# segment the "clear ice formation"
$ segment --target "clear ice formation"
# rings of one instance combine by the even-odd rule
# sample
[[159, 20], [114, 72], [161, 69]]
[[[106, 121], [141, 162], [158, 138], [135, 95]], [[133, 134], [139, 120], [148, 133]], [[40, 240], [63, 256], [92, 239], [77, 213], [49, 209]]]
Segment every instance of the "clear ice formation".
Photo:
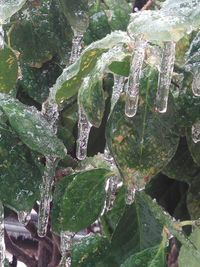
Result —
[[72, 232], [66, 231], [62, 231], [61, 234], [61, 245], [60, 243], [61, 255], [62, 255], [61, 260], [58, 266], [59, 267], [70, 267], [71, 265], [71, 259], [68, 255], [69, 252], [71, 252], [72, 246], [72, 242], [74, 234]]
[[127, 191], [125, 197], [125, 202], [128, 206], [129, 205], [133, 204], [135, 197], [136, 189], [133, 187], [127, 187]]
[[72, 48], [70, 57], [69, 62], [71, 64], [73, 64], [79, 57], [81, 53], [82, 47], [82, 45], [83, 33], [74, 31], [74, 36], [72, 40]]
[[87, 149], [89, 137], [90, 131], [92, 126], [90, 122], [88, 120], [84, 110], [83, 109], [79, 104], [79, 109], [78, 116], [79, 114], [78, 125], [78, 134], [76, 152], [76, 156], [79, 160], [83, 160], [86, 158], [87, 154]]
[[194, 95], [196, 96], [200, 96], [200, 72], [198, 71], [199, 72], [195, 72], [192, 84], [192, 90]]
[[0, 202], [0, 266], [2, 267], [4, 266], [5, 254], [5, 249], [4, 234], [4, 208], [2, 202]]
[[116, 75], [115, 73], [114, 78], [114, 82], [112, 95], [111, 102], [111, 111], [112, 111], [115, 105], [120, 97], [121, 92], [122, 93], [124, 86], [125, 81], [125, 77], [120, 75]]
[[176, 46], [175, 42], [168, 41], [170, 42], [165, 42], [164, 45], [162, 56], [160, 69], [158, 82], [158, 86], [156, 98], [156, 108], [160, 113], [164, 113], [167, 111], [167, 107], [169, 92], [172, 76], [174, 67], [175, 57], [175, 46]]
[[110, 178], [108, 182], [107, 197], [106, 202], [106, 206], [105, 208], [106, 212], [110, 211], [113, 207], [114, 202], [116, 197], [117, 187], [118, 189], [119, 180], [117, 176], [114, 176], [110, 177]]
[[142, 70], [143, 63], [145, 55], [145, 50], [147, 43], [148, 42], [141, 37], [138, 37], [135, 43], [135, 50], [132, 59], [131, 65], [130, 72], [126, 94], [125, 112], [126, 116], [131, 117], [135, 116], [136, 112], [137, 112], [139, 96], [139, 87]]
[[196, 122], [196, 123], [192, 125], [192, 139], [194, 143], [196, 143], [200, 141], [200, 121]]
[[4, 31], [2, 25], [0, 25], [0, 49], [3, 49], [4, 45]]
[[26, 0], [0, 0], [0, 25], [4, 24], [9, 18], [22, 8], [23, 5], [25, 4]]

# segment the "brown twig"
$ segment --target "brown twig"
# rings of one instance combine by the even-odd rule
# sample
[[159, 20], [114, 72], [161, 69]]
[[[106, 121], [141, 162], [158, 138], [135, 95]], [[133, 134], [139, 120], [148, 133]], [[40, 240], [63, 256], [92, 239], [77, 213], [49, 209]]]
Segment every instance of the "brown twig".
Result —
[[142, 11], [150, 9], [151, 5], [152, 6], [154, 2], [154, 0], [148, 0], [146, 4], [145, 4], [141, 10]]

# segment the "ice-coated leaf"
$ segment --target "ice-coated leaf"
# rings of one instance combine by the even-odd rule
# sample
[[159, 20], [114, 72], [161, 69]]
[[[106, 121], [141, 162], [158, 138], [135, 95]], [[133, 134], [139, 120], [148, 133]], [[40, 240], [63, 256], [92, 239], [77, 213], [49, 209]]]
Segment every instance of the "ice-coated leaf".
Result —
[[[200, 4], [199, 0], [189, 1], [191, 0], [177, 1], [175, 2], [170, 0], [165, 3], [165, 5], [159, 10], [147, 10], [140, 12], [134, 13], [131, 17], [131, 21], [128, 27], [128, 31], [130, 35], [134, 38], [138, 34], [143, 34], [144, 38], [152, 42], [161, 43], [167, 41], [171, 41], [178, 42], [185, 34], [189, 33], [193, 30], [200, 28]], [[156, 26], [159, 25], [159, 27]]]
[[7, 93], [13, 89], [15, 85], [17, 79], [18, 73], [18, 67], [17, 60], [16, 56], [12, 50], [6, 46], [5, 45], [3, 49], [0, 49], [0, 92]]
[[[178, 261], [179, 267], [184, 267], [188, 266], [193, 267], [199, 267], [199, 259], [198, 259], [193, 255], [192, 251], [183, 245], [180, 250], [179, 257], [178, 256]], [[200, 229], [198, 228], [196, 228], [189, 237], [190, 239], [196, 247], [198, 251], [198, 252], [200, 256]]]
[[170, 161], [176, 151], [179, 140], [179, 138], [176, 132], [176, 127], [174, 113], [174, 106], [171, 98], [170, 100], [167, 113], [163, 114], [159, 114], [155, 111], [155, 107], [154, 103], [155, 99], [155, 90], [157, 86], [157, 70], [146, 68], [141, 79], [140, 88], [139, 108], [135, 117], [129, 118], [124, 115], [124, 98], [122, 97], [114, 108], [107, 125], [106, 136], [109, 147], [116, 162], [118, 167], [123, 175], [126, 185], [133, 185], [139, 188], [143, 187], [149, 179], [164, 168]]
[[123, 76], [128, 77], [130, 70], [130, 57], [125, 58], [123, 61], [113, 61], [108, 67], [111, 72], [115, 74]]
[[57, 103], [61, 103], [74, 95], [76, 95], [84, 77], [87, 76], [94, 67], [98, 59], [103, 53], [107, 51], [111, 48], [119, 44], [126, 43], [130, 42], [130, 38], [128, 37], [127, 33], [119, 31], [115, 31], [101, 40], [95, 42], [88, 46], [82, 53], [80, 58], [73, 64], [66, 68], [56, 82], [53, 89]]
[[126, 31], [129, 20], [130, 19], [131, 7], [125, 0], [105, 0], [104, 2], [109, 10], [107, 12], [108, 20], [112, 30], [122, 30]]
[[53, 132], [50, 125], [39, 112], [35, 108], [26, 106], [17, 100], [8, 96], [4, 94], [0, 94], [0, 105], [8, 118], [12, 128], [13, 128], [18, 135], [21, 140], [30, 148], [46, 156], [56, 156], [54, 157], [64, 158], [66, 154], [66, 150], [63, 143], [59, 140]]
[[109, 241], [106, 238], [96, 235], [90, 237], [84, 238], [80, 244], [76, 244], [73, 246], [72, 255], [72, 267], [116, 267], [116, 263], [112, 257], [110, 250], [111, 250]]
[[24, 145], [13, 131], [5, 124], [0, 124], [0, 185], [1, 183], [0, 192], [0, 200], [5, 204], [17, 211], [25, 211], [30, 212], [35, 201], [39, 199], [39, 188], [42, 178], [42, 168], [37, 161], [36, 155], [35, 155]]
[[81, 32], [85, 32], [89, 22], [88, 13], [88, 0], [75, 0], [77, 1], [71, 0], [59, 0], [62, 10], [74, 31]]
[[[65, 178], [58, 183], [54, 195], [54, 205], [52, 217], [53, 217], [53, 229], [58, 232], [62, 230], [67, 231], [65, 230], [76, 232], [81, 230], [87, 227], [91, 224], [97, 219], [101, 212], [103, 208], [105, 199], [105, 182], [109, 175], [109, 171], [105, 169], [94, 169], [88, 171], [77, 173]], [[71, 181], [70, 183], [67, 181]]]
[[6, 23], [7, 20], [14, 14], [21, 9], [24, 4], [25, 4], [26, 0], [1, 0], [0, 3], [0, 25]]
[[187, 55], [185, 67], [187, 71], [190, 71], [194, 73], [199, 70], [200, 70], [200, 32], [198, 32], [195, 38], [194, 38], [190, 44], [190, 47], [187, 53]]
[[44, 0], [46, 1], [41, 1], [36, 4], [36, 6], [34, 2], [29, 3], [28, 1], [27, 4], [21, 12], [19, 12], [17, 22], [13, 19], [11, 22], [12, 31], [10, 32], [10, 36], [11, 46], [16, 50], [20, 52], [20, 58], [23, 62], [28, 64], [33, 67], [40, 68], [44, 62], [51, 60], [55, 55], [59, 55], [65, 61], [71, 48], [71, 42], [69, 41], [69, 37], [72, 33], [70, 26], [66, 20], [60, 9], [58, 2], [56, 1]]
[[155, 246], [160, 244], [161, 238], [162, 226], [154, 216], [151, 210], [146, 203], [147, 199], [143, 198], [143, 192], [136, 192], [135, 200], [132, 205], [126, 207], [122, 216], [118, 223], [118, 224], [113, 234], [111, 241], [112, 253], [113, 253], [118, 264], [122, 264], [128, 257], [147, 248]]

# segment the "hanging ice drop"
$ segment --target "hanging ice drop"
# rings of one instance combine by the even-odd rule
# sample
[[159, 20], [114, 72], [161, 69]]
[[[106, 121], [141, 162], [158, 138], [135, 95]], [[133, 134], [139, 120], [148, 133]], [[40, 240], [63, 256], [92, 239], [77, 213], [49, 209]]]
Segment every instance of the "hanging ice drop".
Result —
[[158, 82], [158, 86], [156, 98], [156, 108], [160, 113], [164, 113], [167, 111], [167, 107], [169, 91], [170, 86], [174, 67], [175, 57], [175, 46], [176, 46], [175, 42], [169, 41], [164, 43], [164, 46], [162, 54], [161, 64], [160, 69]]
[[139, 87], [142, 70], [143, 63], [145, 55], [145, 50], [147, 43], [148, 42], [141, 37], [140, 37], [136, 40], [135, 45], [135, 50], [132, 59], [130, 71], [130, 75], [129, 76], [127, 90], [126, 95], [125, 112], [126, 116], [131, 117], [135, 116], [135, 115], [137, 111], [139, 96]]
[[72, 246], [72, 241], [74, 234], [74, 233], [67, 231], [62, 231], [61, 234], [61, 245], [60, 243], [61, 255], [62, 255], [61, 260], [58, 266], [59, 267], [70, 267], [71, 265], [71, 259], [68, 255], [69, 252], [71, 252]]
[[192, 125], [192, 138], [194, 143], [196, 143], [200, 141], [200, 121], [196, 122], [196, 123]]
[[79, 57], [82, 49], [82, 45], [83, 33], [79, 32], [78, 32], [74, 30], [74, 36], [72, 40], [72, 46], [71, 53], [69, 61], [69, 64], [73, 64]]
[[76, 152], [76, 157], [80, 160], [82, 160], [86, 158], [87, 154], [87, 148], [90, 131], [92, 126], [90, 122], [89, 122], [85, 113], [85, 112], [81, 106], [79, 106], [79, 110], [78, 115], [79, 115], [78, 124], [78, 134]]
[[119, 98], [121, 93], [122, 93], [124, 87], [125, 77], [120, 75], [116, 75], [115, 73], [114, 78], [114, 82], [112, 94], [111, 103], [111, 111], [112, 111]]
[[195, 73], [194, 76], [192, 86], [192, 90], [194, 95], [196, 96], [200, 96], [200, 73], [199, 71]]
[[0, 266], [2, 267], [4, 266], [5, 254], [5, 249], [4, 234], [4, 208], [2, 202], [0, 202]]

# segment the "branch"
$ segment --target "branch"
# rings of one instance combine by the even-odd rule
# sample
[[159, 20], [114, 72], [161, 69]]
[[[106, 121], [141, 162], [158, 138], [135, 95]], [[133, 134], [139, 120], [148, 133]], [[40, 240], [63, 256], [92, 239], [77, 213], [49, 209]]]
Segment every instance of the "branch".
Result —
[[61, 259], [61, 253], [60, 255], [59, 245], [58, 245], [60, 241], [59, 238], [60, 237], [53, 234], [54, 245], [53, 246], [53, 252], [52, 259], [48, 266], [49, 267], [53, 267], [58, 266], [59, 263]]
[[146, 4], [145, 4], [141, 10], [142, 11], [150, 9], [151, 5], [152, 6], [154, 2], [154, 0], [148, 0]]
[[17, 259], [18, 260], [24, 263], [29, 267], [37, 267], [37, 262], [35, 258], [30, 256], [27, 254], [15, 244], [13, 242], [9, 236], [6, 230], [4, 231], [5, 235], [5, 243], [7, 251], [16, 257]]

